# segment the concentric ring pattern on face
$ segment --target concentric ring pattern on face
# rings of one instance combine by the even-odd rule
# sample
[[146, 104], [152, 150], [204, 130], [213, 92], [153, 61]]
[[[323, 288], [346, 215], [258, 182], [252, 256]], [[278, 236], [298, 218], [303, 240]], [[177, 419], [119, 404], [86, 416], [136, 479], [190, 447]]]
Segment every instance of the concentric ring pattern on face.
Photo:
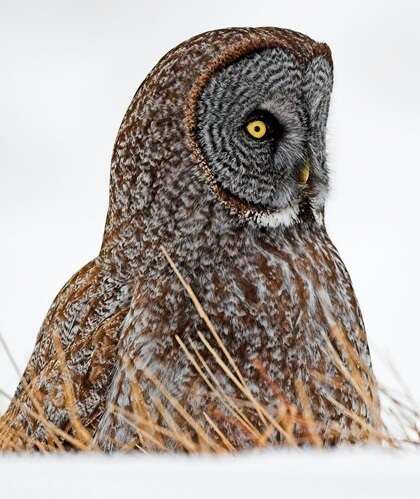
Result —
[[[302, 96], [302, 69], [291, 53], [279, 48], [273, 48], [255, 52], [227, 66], [214, 75], [205, 88], [198, 103], [198, 140], [208, 164], [221, 188], [233, 195], [258, 207], [277, 210], [289, 206], [296, 197], [299, 187], [296, 174], [305, 158], [308, 124]], [[247, 133], [245, 128], [248, 116], [260, 112], [269, 113], [277, 122], [283, 133], [268, 140], [257, 141]]]

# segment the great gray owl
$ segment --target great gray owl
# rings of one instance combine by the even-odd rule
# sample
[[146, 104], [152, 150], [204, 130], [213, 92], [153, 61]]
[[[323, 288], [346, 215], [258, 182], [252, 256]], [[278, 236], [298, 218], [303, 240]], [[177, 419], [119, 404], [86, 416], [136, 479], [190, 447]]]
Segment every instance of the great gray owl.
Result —
[[[334, 422], [344, 430], [350, 426], [349, 418], [330, 402], [331, 398], [369, 423], [368, 410], [328, 354], [324, 342], [338, 324], [368, 370], [364, 380], [368, 383], [371, 362], [362, 318], [347, 271], [324, 227], [324, 208], [329, 182], [325, 143], [326, 125], [333, 80], [333, 65], [329, 47], [291, 30], [272, 28], [235, 28], [207, 32], [184, 42], [163, 57], [137, 91], [122, 122], [114, 148], [111, 167], [110, 203], [100, 255], [71, 278], [56, 298], [42, 326], [32, 356], [3, 423], [41, 441], [45, 436], [44, 425], [30, 415], [34, 408], [28, 393], [31, 389], [48, 420], [66, 430], [69, 420], [52, 333], [59, 334], [82, 423], [95, 435], [95, 443], [106, 449], [117, 448], [136, 438], [136, 433], [114, 409], [131, 410], [133, 382], [140, 387], [147, 404], [159, 391], [144, 374], [146, 368], [195, 420], [203, 422], [203, 414], [216, 414], [219, 403], [180, 348], [176, 336], [186, 343], [197, 338], [197, 331], [208, 332], [187, 293], [160, 250], [164, 247], [196, 294], [255, 399], [274, 411], [272, 380], [285, 401], [299, 405], [295, 381], [302, 380], [315, 418], [326, 426]], [[248, 445], [239, 431], [219, 423], [237, 448]], [[216, 374], [218, 365], [201, 343], [197, 349]], [[312, 372], [335, 378], [335, 384], [322, 385]], [[324, 442], [333, 440], [325, 429]], [[234, 390], [225, 385], [225, 390], [235, 397]]]

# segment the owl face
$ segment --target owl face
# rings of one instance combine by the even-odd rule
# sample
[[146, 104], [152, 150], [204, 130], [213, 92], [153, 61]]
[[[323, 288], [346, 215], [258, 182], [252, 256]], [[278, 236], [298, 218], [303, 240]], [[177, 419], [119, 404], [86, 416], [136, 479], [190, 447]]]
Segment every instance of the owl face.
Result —
[[299, 63], [291, 51], [280, 48], [267, 48], [253, 52], [217, 70], [207, 82], [199, 96], [196, 108], [196, 140], [200, 148], [206, 173], [211, 182], [213, 190], [223, 203], [230, 208], [232, 214], [264, 226], [289, 225], [298, 219], [303, 203], [319, 209], [323, 203], [328, 184], [328, 178], [325, 160], [325, 132], [332, 81], [332, 66], [322, 55], [305, 64]]

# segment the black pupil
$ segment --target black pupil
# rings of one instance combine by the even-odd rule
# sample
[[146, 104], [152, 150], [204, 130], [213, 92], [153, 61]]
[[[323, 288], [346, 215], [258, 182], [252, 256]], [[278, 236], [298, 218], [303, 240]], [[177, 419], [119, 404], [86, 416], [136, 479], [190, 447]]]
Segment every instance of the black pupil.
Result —
[[256, 125], [258, 126], [255, 126], [255, 131], [258, 132], [260, 131], [260, 126]]

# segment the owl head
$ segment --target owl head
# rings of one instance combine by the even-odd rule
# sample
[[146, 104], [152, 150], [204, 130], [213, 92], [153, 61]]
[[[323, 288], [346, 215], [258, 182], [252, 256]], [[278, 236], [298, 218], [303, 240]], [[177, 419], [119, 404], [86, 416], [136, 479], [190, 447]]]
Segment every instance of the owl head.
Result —
[[328, 186], [325, 145], [325, 133], [333, 76], [331, 53], [327, 45], [316, 42], [302, 34], [278, 28], [234, 28], [203, 33], [181, 44], [162, 58], [137, 91], [122, 123], [114, 149], [111, 172], [111, 198], [105, 235], [114, 239], [116, 231], [128, 231], [130, 238], [134, 221], [140, 232], [163, 238], [164, 234], [180, 238], [211, 224], [221, 227], [245, 227], [279, 229], [310, 219], [322, 221], [324, 204]]
[[298, 40], [288, 44], [270, 37], [230, 48], [219, 59], [209, 66], [196, 82], [187, 100], [186, 117], [189, 145], [216, 197], [235, 215], [265, 226], [288, 225], [298, 220], [301, 211], [310, 208], [321, 214], [328, 185], [325, 146], [325, 133], [332, 83], [332, 64], [329, 48], [324, 44], [311, 43], [312, 54], [303, 58]]

